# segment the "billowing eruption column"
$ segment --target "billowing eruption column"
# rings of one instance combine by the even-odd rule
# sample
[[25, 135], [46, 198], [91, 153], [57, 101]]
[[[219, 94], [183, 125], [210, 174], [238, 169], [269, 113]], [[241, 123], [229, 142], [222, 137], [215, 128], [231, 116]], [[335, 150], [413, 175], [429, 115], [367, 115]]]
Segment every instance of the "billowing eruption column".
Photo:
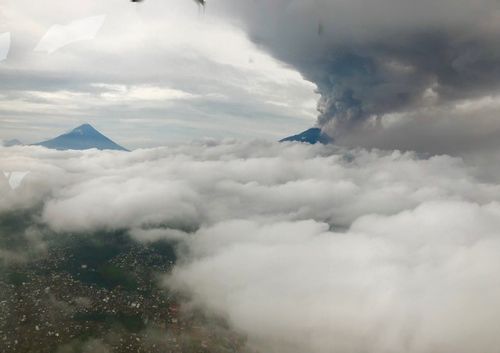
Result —
[[306, 79], [316, 83], [320, 95], [318, 125], [336, 138], [342, 138], [351, 134], [371, 132], [381, 129], [388, 117], [409, 121], [429, 113], [430, 110], [445, 111], [459, 102], [496, 94], [500, 86], [500, 2], [490, 0], [469, 1], [455, 0], [416, 1], [412, 0], [259, 0], [236, 2], [227, 0], [223, 7], [239, 19], [253, 40], [266, 48], [276, 57], [298, 69]]

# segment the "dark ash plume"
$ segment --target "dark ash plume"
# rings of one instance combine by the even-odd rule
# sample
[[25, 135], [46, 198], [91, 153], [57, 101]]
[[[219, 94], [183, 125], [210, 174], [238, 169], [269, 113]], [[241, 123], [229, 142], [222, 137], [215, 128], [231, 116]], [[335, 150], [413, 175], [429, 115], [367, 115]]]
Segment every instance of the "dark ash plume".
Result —
[[338, 138], [356, 131], [377, 128], [391, 114], [412, 114], [426, 108], [443, 108], [465, 99], [473, 99], [497, 93], [500, 88], [500, 43], [497, 39], [500, 32], [499, 20], [500, 3], [490, 0], [483, 0], [474, 3], [446, 0], [417, 2], [409, 0], [344, 1], [332, 0], [309, 0], [305, 1], [285, 0], [268, 1], [256, 0], [252, 2], [226, 4], [232, 14], [236, 13], [246, 27], [252, 39], [265, 47], [278, 58], [295, 67], [309, 80], [316, 83], [320, 95], [318, 125]]

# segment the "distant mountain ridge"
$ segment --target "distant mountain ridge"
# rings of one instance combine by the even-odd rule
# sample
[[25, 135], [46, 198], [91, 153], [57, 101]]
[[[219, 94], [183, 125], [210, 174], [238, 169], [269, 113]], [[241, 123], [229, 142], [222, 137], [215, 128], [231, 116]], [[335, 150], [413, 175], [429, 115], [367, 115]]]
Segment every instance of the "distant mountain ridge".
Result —
[[296, 135], [286, 137], [278, 142], [299, 142], [311, 144], [321, 143], [322, 144], [326, 144], [333, 143], [333, 139], [322, 131], [320, 128], [311, 128]]
[[24, 144], [19, 140], [17, 139], [10, 139], [12, 140], [8, 140], [3, 143], [3, 146], [6, 147], [20, 146]]
[[129, 151], [102, 134], [89, 124], [84, 124], [66, 133], [52, 139], [34, 144], [34, 145], [43, 146], [47, 148], [59, 150], [83, 150], [95, 148], [101, 150], [112, 150]]

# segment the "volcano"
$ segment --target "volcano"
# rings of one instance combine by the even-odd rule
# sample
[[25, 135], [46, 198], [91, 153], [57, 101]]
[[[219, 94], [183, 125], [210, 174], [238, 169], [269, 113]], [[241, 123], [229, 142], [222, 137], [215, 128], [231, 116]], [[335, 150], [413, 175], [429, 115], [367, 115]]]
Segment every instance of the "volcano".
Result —
[[129, 151], [102, 134], [89, 124], [84, 124], [66, 133], [52, 139], [34, 144], [34, 145], [43, 146], [47, 148], [59, 150], [83, 150], [95, 148], [101, 150], [112, 150]]
[[333, 143], [333, 139], [322, 131], [320, 128], [311, 128], [296, 135], [290, 136], [283, 139], [278, 142], [299, 142], [311, 144], [321, 143], [322, 144], [326, 144]]

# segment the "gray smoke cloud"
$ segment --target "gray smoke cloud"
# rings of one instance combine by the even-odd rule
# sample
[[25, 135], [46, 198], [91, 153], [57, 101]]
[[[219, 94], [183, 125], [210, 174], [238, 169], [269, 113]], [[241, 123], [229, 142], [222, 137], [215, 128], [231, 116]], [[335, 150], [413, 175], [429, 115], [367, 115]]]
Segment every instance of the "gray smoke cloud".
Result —
[[[500, 46], [498, 42], [500, 5], [497, 1], [485, 0], [473, 2], [445, 0], [431, 1], [391, 0], [364, 1], [314, 0], [278, 0], [270, 1], [256, 0], [243, 2], [224, 2], [224, 8], [244, 26], [252, 39], [266, 48], [278, 58], [298, 69], [305, 77], [316, 84], [321, 97], [318, 107], [319, 113], [318, 124], [340, 142], [380, 146], [384, 144], [405, 148], [414, 148], [414, 144], [405, 144], [405, 138], [412, 135], [412, 124], [416, 121], [429, 127], [418, 136], [422, 139], [436, 127], [444, 124], [453, 129], [454, 122], [445, 115], [459, 115], [455, 110], [459, 102], [497, 95], [500, 85]], [[395, 116], [407, 126], [398, 126], [397, 132], [381, 133], [377, 131], [393, 123]], [[441, 135], [433, 139], [430, 149], [444, 151], [437, 144], [448, 136]], [[475, 124], [459, 119], [456, 123], [463, 130], [468, 130]], [[380, 137], [367, 143], [363, 143], [366, 136], [374, 133]], [[429, 150], [429, 141], [423, 141], [416, 147]], [[450, 141], [448, 149], [459, 149], [455, 141]], [[468, 120], [478, 120], [476, 115], [469, 113]], [[393, 138], [395, 134], [404, 135], [398, 142]], [[480, 126], [484, 118], [479, 116]]]

